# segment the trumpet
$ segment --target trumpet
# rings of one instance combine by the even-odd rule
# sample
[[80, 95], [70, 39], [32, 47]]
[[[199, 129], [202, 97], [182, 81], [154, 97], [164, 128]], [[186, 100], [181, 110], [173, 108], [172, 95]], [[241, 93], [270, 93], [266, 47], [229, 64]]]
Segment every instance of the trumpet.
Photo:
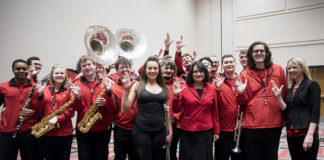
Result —
[[242, 152], [240, 148], [239, 149], [240, 139], [243, 123], [243, 112], [240, 111], [240, 105], [238, 105], [238, 112], [236, 124], [234, 136], [235, 146], [231, 151], [233, 152], [231, 153], [238, 154]]

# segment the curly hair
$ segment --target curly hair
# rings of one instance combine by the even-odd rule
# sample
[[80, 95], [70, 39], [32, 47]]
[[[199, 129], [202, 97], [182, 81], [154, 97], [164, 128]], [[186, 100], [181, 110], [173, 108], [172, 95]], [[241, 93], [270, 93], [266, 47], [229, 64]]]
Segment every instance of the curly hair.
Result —
[[256, 65], [254, 60], [252, 56], [253, 50], [253, 48], [257, 45], [263, 45], [265, 49], [265, 58], [264, 62], [265, 68], [269, 68], [273, 64], [272, 59], [272, 51], [271, 53], [269, 46], [264, 42], [260, 41], [256, 41], [252, 43], [248, 49], [247, 56], [247, 63], [248, 61], [247, 65], [250, 66], [248, 67], [254, 70], [255, 68], [256, 70]]

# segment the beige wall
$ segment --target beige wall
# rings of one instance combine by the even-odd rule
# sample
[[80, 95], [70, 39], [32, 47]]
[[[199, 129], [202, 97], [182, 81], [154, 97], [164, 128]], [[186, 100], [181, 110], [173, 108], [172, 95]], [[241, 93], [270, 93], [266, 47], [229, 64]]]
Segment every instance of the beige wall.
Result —
[[[100, 24], [105, 26], [113, 31], [122, 27], [128, 27], [133, 28], [142, 33], [146, 38], [148, 44], [146, 53], [141, 58], [134, 60], [135, 70], [139, 67], [149, 55], [152, 55], [165, 45], [163, 42], [166, 32], [171, 32], [171, 39], [177, 39], [182, 34], [184, 35], [185, 43], [189, 45], [184, 48], [184, 51], [191, 51], [196, 48], [195, 19], [195, 8], [194, 1], [190, 0], [93, 0], [89, 1], [71, 0], [54, 0], [50, 1], [38, 0], [30, 0], [26, 1], [20, 0], [6, 0], [0, 2], [0, 41], [1, 53], [0, 64], [1, 72], [0, 82], [8, 81], [13, 76], [11, 70], [11, 65], [12, 61], [18, 58], [27, 59], [30, 55], [39, 56], [44, 66], [39, 76], [42, 77], [49, 73], [50, 67], [54, 64], [62, 64], [68, 67], [75, 68], [76, 62], [80, 56], [85, 53], [85, 47], [83, 39], [86, 28], [91, 25]], [[175, 50], [175, 43], [171, 49], [172, 55]]]

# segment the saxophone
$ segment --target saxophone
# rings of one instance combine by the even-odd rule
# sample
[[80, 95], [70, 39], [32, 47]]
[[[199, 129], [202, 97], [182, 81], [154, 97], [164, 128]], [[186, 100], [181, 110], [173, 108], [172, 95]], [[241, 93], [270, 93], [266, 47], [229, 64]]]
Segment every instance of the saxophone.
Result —
[[[54, 111], [54, 112], [49, 115], [45, 117], [39, 122], [35, 124], [32, 128], [31, 134], [34, 135], [35, 138], [39, 138], [50, 131], [55, 128], [55, 125], [50, 125], [48, 121], [57, 115], [61, 114], [64, 111], [74, 102], [74, 96], [75, 95], [71, 94], [71, 97], [69, 101], [64, 104], [58, 109]], [[57, 123], [58, 128], [59, 128], [59, 124]]]
[[[98, 108], [96, 104], [94, 103], [93, 103], [82, 119], [77, 125], [80, 131], [85, 134], [88, 133], [91, 128], [95, 123], [98, 119], [102, 119], [102, 115], [98, 112]], [[104, 93], [105, 93], [106, 89], [103, 89], [100, 93], [97, 98], [99, 98], [103, 97]]]

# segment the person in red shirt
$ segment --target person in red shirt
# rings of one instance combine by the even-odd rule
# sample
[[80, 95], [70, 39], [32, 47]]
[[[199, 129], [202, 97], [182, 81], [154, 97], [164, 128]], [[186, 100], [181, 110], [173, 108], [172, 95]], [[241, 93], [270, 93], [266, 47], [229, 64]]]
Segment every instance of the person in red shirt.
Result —
[[273, 86], [273, 91], [274, 95], [277, 99], [280, 105], [281, 110], [286, 114], [288, 114], [288, 119], [286, 124], [287, 138], [289, 151], [291, 156], [292, 160], [316, 160], [319, 146], [318, 125], [320, 118], [321, 89], [317, 81], [311, 80], [310, 72], [307, 64], [303, 58], [297, 57], [288, 60], [287, 64], [289, 89], [288, 90], [286, 100], [286, 104], [281, 95], [284, 86], [280, 86], [278, 89], [276, 82], [272, 82]]
[[[133, 160], [136, 159], [136, 155], [132, 140], [132, 129], [134, 126], [137, 113], [137, 103], [135, 102], [130, 109], [126, 113], [122, 112], [121, 107], [121, 103], [124, 90], [122, 83], [122, 78], [118, 78], [114, 84], [112, 85], [111, 90], [114, 102], [115, 107], [115, 111], [113, 120], [114, 126], [113, 131], [114, 129], [114, 144], [115, 160], [126, 160], [127, 155], [129, 160]], [[126, 74], [130, 75], [131, 67], [131, 61], [123, 57], [119, 57], [115, 63], [115, 67], [117, 71], [118, 77], [122, 77]]]
[[27, 58], [27, 64], [29, 72], [28, 77], [32, 82], [32, 83], [36, 83], [37, 79], [37, 76], [41, 70], [43, 65], [42, 65], [39, 57], [34, 56]]
[[[37, 143], [36, 139], [32, 136], [30, 132], [33, 125], [37, 122], [37, 118], [35, 112], [35, 101], [37, 97], [37, 93], [33, 89], [32, 81], [27, 78], [28, 72], [27, 61], [20, 59], [18, 59], [12, 62], [12, 69], [14, 76], [11, 80], [0, 84], [0, 105], [4, 104], [3, 109], [1, 113], [0, 126], [0, 160], [16, 160], [17, 158], [18, 150], [20, 150], [20, 155], [22, 159], [27, 160], [33, 160], [35, 159]], [[24, 120], [22, 122], [20, 129], [19, 129], [15, 138], [13, 138], [13, 133], [16, 132], [18, 123], [20, 116], [22, 116]], [[28, 98], [31, 98], [28, 104], [28, 108], [22, 109], [26, 103]]]
[[246, 49], [244, 50], [240, 50], [239, 56], [240, 64], [242, 65], [243, 69], [243, 70], [247, 68], [248, 67], [247, 64], [247, 50]]
[[[44, 151], [44, 155], [47, 160], [58, 160], [56, 159], [65, 160], [69, 160], [70, 156], [72, 140], [72, 134], [73, 130], [71, 118], [73, 117], [74, 111], [71, 104], [66, 110], [50, 119], [49, 122], [52, 125], [59, 125], [59, 128], [55, 128], [44, 135], [41, 139], [41, 144]], [[36, 84], [36, 89], [38, 93], [39, 97], [37, 101], [36, 110], [43, 115], [43, 118], [50, 115], [61, 107], [66, 103], [72, 99], [70, 91], [67, 87], [67, 73], [65, 68], [61, 65], [54, 65], [51, 71], [49, 81], [50, 85], [44, 86], [40, 84]]]
[[280, 109], [279, 104], [276, 99], [272, 94], [272, 88], [271, 81], [273, 81], [279, 86], [283, 85], [282, 97], [285, 97], [287, 89], [287, 82], [284, 70], [282, 67], [272, 62], [272, 54], [267, 44], [263, 42], [258, 41], [251, 44], [248, 50], [247, 56], [248, 60], [248, 67], [240, 75], [240, 79], [236, 83], [238, 93], [237, 100], [241, 107], [244, 105], [244, 113], [243, 120], [244, 136], [246, 143], [246, 150], [249, 159], [262, 160], [278, 160], [278, 151], [281, 133], [284, 117]]
[[174, 100], [173, 98], [172, 108], [174, 113], [182, 112], [181, 117], [180, 130], [180, 159], [188, 160], [192, 159], [196, 159], [213, 160], [212, 148], [213, 150], [213, 141], [216, 141], [219, 137], [220, 130], [219, 125], [218, 111], [217, 100], [217, 95], [216, 90], [214, 85], [209, 83], [209, 79], [208, 72], [206, 68], [202, 62], [196, 60], [192, 65], [187, 76], [186, 81], [185, 87], [181, 88], [179, 82], [175, 83], [173, 88]]
[[[162, 76], [166, 85], [168, 86], [169, 90], [169, 106], [173, 107], [172, 106], [173, 98], [173, 85], [176, 81], [180, 81], [182, 84], [181, 83], [181, 87], [184, 82], [182, 78], [176, 76], [177, 67], [173, 60], [161, 60], [161, 68]], [[176, 156], [178, 145], [179, 140], [180, 136], [179, 132], [180, 128], [180, 117], [181, 113], [178, 113], [176, 114], [172, 112], [172, 109], [170, 109], [170, 114], [172, 122], [173, 135], [171, 144], [170, 149], [170, 159], [173, 160], [177, 160], [177, 156]]]
[[[242, 114], [239, 110], [239, 106], [237, 102], [236, 97], [238, 93], [236, 89], [235, 84], [239, 76], [235, 73], [236, 63], [234, 57], [228, 54], [222, 57], [222, 67], [224, 71], [224, 75], [216, 79], [215, 84], [218, 97], [219, 114], [220, 126], [220, 136], [219, 140], [215, 142], [215, 159], [220, 160], [228, 160], [231, 156], [231, 160], [242, 159], [241, 157], [237, 157], [237, 155], [231, 155], [231, 150], [235, 147], [236, 143], [234, 140], [235, 130], [237, 122], [238, 117], [238, 113]], [[244, 146], [240, 145], [240, 149], [244, 151]]]
[[[88, 55], [80, 56], [79, 63], [82, 74], [82, 76], [73, 83], [75, 84], [70, 84], [70, 88], [71, 92], [75, 95], [75, 103], [72, 105], [77, 112], [77, 126], [83, 118], [86, 113], [92, 105], [97, 105], [98, 109], [98, 112], [102, 115], [102, 119], [98, 119], [94, 124], [88, 133], [82, 133], [77, 127], [76, 134], [78, 146], [78, 155], [80, 160], [86, 160], [90, 159], [101, 160], [107, 160], [109, 152], [107, 147], [110, 139], [111, 128], [110, 126], [112, 123], [114, 109], [110, 91], [111, 83], [106, 81], [103, 76], [97, 76], [95, 72], [95, 60]], [[102, 89], [107, 89], [102, 97], [97, 96], [104, 90]]]
[[216, 55], [212, 55], [208, 57], [211, 59], [212, 62], [211, 65], [211, 78], [213, 81], [217, 79], [216, 78], [220, 77], [220, 73], [217, 72], [219, 64], [219, 61], [217, 56]]

